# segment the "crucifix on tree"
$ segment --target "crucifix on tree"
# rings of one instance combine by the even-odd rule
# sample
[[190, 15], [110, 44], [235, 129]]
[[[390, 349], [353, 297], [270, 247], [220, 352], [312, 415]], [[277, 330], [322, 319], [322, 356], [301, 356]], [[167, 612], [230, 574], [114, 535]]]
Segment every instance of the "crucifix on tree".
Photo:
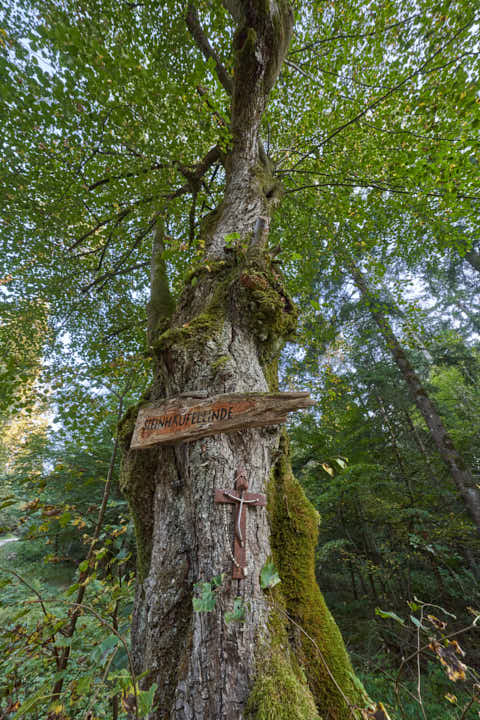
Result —
[[243, 579], [247, 574], [247, 557], [246, 553], [247, 533], [247, 507], [251, 507], [266, 506], [267, 500], [264, 494], [248, 492], [248, 482], [244, 467], [237, 471], [235, 487], [235, 491], [220, 489], [215, 490], [215, 502], [233, 504], [236, 506], [235, 528], [234, 533], [233, 567], [232, 576], [235, 579]]

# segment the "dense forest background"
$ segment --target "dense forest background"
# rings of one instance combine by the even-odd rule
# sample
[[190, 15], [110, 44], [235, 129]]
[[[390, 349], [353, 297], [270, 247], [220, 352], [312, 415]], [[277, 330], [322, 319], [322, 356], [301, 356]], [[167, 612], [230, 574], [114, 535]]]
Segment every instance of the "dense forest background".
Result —
[[[284, 203], [270, 230], [270, 247], [299, 310], [299, 329], [281, 357], [281, 388], [309, 390], [317, 403], [311, 411], [293, 416], [289, 425], [294, 471], [321, 516], [316, 575], [366, 689], [394, 719], [473, 720], [480, 712], [480, 536], [467, 504], [417, 401], [419, 393], [432, 402], [456, 452], [480, 488], [480, 247], [478, 243], [479, 162], [478, 13], [466, 3], [395, 3], [297, 4], [297, 33], [264, 124], [265, 143], [284, 188]], [[209, 145], [212, 126], [228, 140], [228, 119], [222, 114], [221, 91], [212, 81], [216, 62], [198, 63], [176, 2], [154, 15], [149, 2], [144, 14], [134, 4], [86, 3], [70, 15], [59, 2], [12, 4], [2, 11], [0, 35], [4, 165], [2, 169], [2, 237], [0, 359], [0, 718], [118, 718], [146, 716], [154, 697], [132, 679], [129, 637], [135, 573], [135, 536], [127, 505], [119, 490], [119, 420], [149, 386], [152, 360], [145, 339], [149, 255], [158, 196], [169, 202], [164, 258], [174, 293], [197, 256], [200, 223], [214, 203], [223, 178], [219, 164], [201, 184], [188, 169]], [[222, 11], [199, 6], [222, 52]], [[60, 654], [68, 652], [68, 669], [58, 671]], [[156, 52], [157, 65], [145, 62], [147, 50]], [[135, 33], [128, 18], [137, 11]], [[160, 83], [162, 100], [151, 90]]]

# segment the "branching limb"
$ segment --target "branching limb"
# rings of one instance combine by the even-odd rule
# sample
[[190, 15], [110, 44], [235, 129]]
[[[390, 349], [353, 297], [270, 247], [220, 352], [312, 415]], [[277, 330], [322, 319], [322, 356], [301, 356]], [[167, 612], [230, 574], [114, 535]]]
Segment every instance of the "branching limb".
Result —
[[152, 171], [168, 167], [167, 163], [156, 162], [150, 165], [149, 167], [141, 169], [136, 172], [129, 172], [123, 175], [114, 175], [105, 177], [99, 180], [88, 186], [88, 191], [91, 191], [99, 187], [115, 180], [119, 180], [126, 179], [132, 177], [137, 177], [143, 174], [147, 174]]
[[[114, 264], [111, 270], [108, 271], [97, 277], [88, 284], [82, 287], [82, 292], [86, 293], [94, 287], [104, 283], [104, 281], [117, 275], [125, 271], [124, 263], [141, 244], [144, 239], [153, 228], [155, 225], [158, 213], [148, 224], [147, 227], [138, 233], [130, 247], [128, 248]], [[131, 270], [139, 265], [129, 266], [128, 270]]]
[[311, 43], [301, 48], [290, 51], [289, 55], [293, 55], [301, 53], [315, 46], [338, 40], [350, 39], [359, 40], [368, 37], [379, 35], [385, 33], [390, 30], [413, 21], [421, 15], [417, 13], [397, 22], [391, 24], [380, 30], [376, 29], [370, 32], [361, 34], [340, 34], [322, 38]]
[[233, 83], [225, 68], [221, 62], [215, 50], [210, 44], [208, 39], [201, 26], [195, 5], [191, 1], [187, 7], [186, 24], [193, 38], [207, 61], [211, 58], [214, 59], [217, 75], [222, 85], [229, 95], [232, 95]]
[[218, 145], [212, 147], [202, 160], [193, 167], [184, 166], [179, 163], [177, 164], [177, 168], [186, 179], [190, 182], [193, 192], [197, 192], [200, 188], [200, 181], [210, 167], [219, 161], [224, 161], [223, 154]]
[[[210, 167], [219, 161], [224, 162], [224, 156], [219, 146], [214, 146], [194, 167], [186, 167], [177, 162], [176, 166], [180, 173], [186, 178], [187, 182], [177, 189], [158, 199], [164, 204], [190, 192], [194, 195], [199, 191], [203, 177]], [[101, 253], [101, 260], [97, 267], [97, 273], [100, 269], [107, 247], [111, 242], [114, 232], [121, 224], [125, 218], [131, 214], [138, 205], [152, 202], [156, 199], [152, 196], [133, 203], [119, 212], [97, 221], [96, 225], [85, 233], [66, 249], [72, 251], [90, 237], [113, 221], [113, 227], [105, 244], [101, 250], [94, 250]], [[84, 293], [108, 278], [114, 276], [120, 272], [125, 261], [140, 244], [143, 239], [154, 226], [159, 213], [157, 213], [147, 229], [139, 233], [131, 247], [121, 257], [111, 270], [96, 278], [90, 283], [82, 288]], [[133, 269], [133, 265], [128, 269]]]
[[[301, 191], [307, 189], [316, 189], [320, 191], [326, 188], [333, 187], [355, 187], [369, 188], [391, 193], [410, 195], [414, 196], [418, 194], [427, 197], [443, 198], [445, 193], [439, 192], [426, 192], [420, 188], [415, 188], [411, 189], [371, 182], [365, 183], [359, 182], [339, 182], [331, 180], [331, 182], [317, 183], [303, 185], [298, 187], [289, 189], [284, 192], [285, 195]], [[458, 200], [467, 200], [480, 201], [480, 196], [457, 193], [456, 196]]]

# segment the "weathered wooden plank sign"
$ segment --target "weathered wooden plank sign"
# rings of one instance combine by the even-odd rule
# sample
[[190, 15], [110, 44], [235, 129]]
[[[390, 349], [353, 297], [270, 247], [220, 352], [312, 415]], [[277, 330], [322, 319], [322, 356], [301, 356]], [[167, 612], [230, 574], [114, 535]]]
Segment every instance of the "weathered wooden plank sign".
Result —
[[295, 393], [237, 393], [218, 395], [209, 398], [198, 400], [187, 397], [172, 398], [158, 405], [149, 405], [141, 408], [138, 415], [131, 443], [131, 449], [143, 448], [160, 443], [168, 444], [192, 441], [202, 437], [224, 432], [230, 432], [247, 427], [257, 427], [280, 424], [286, 421], [288, 412], [313, 406], [314, 403], [305, 391]]

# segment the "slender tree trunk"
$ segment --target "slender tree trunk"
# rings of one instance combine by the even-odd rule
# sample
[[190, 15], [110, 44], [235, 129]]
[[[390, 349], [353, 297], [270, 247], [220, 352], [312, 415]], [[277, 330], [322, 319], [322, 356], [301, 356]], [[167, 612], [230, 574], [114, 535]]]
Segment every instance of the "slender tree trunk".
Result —
[[410, 474], [404, 464], [397, 441], [396, 433], [388, 415], [385, 405], [380, 395], [375, 391], [373, 391], [386, 425], [388, 428], [395, 456], [396, 456], [399, 468], [402, 474], [407, 491], [412, 505], [414, 505], [414, 499], [411, 484]]
[[348, 563], [350, 574], [351, 584], [354, 600], [358, 600], [358, 594], [356, 584], [355, 575], [352, 562], [349, 559]]
[[464, 259], [470, 264], [472, 268], [478, 272], [480, 272], [480, 252], [472, 249], [465, 254]]
[[451, 439], [436, 408], [422, 385], [407, 356], [397, 339], [390, 324], [382, 311], [380, 306], [363, 275], [353, 263], [349, 261], [349, 268], [355, 283], [364, 299], [367, 303], [383, 338], [409, 389], [415, 402], [425, 421], [440, 454], [447, 467], [461, 497], [480, 534], [480, 492], [476, 487], [471, 473], [460, 456]]
[[[137, 412], [134, 407], [121, 424], [124, 449], [122, 484], [135, 520], [138, 555], [138, 580], [132, 631], [132, 648], [136, 673], [147, 673], [143, 685], [158, 684], [152, 720], [240, 720], [247, 717], [272, 717], [308, 720], [319, 712], [324, 720], [352, 717], [348, 704], [362, 705], [366, 700], [355, 684], [343, 643], [314, 580], [314, 557], [318, 518], [290, 472], [287, 443], [276, 426], [211, 436], [194, 442], [133, 451], [128, 448]], [[289, 42], [293, 16], [286, 0], [264, 2], [225, 0], [237, 26], [234, 42], [235, 66], [233, 82], [223, 69], [217, 70], [225, 88], [232, 90], [232, 146], [225, 159], [226, 184], [223, 202], [204, 225], [205, 260], [190, 272], [171, 318], [165, 264], [153, 258], [148, 340], [155, 363], [155, 374], [148, 403], [180, 395], [198, 397], [223, 393], [275, 390], [277, 359], [284, 340], [296, 329], [296, 311], [265, 248], [269, 219], [282, 194], [259, 142], [259, 128], [267, 97], [276, 79]], [[235, 518], [231, 506], [214, 504], [215, 489], [234, 487], [235, 474], [245, 467], [251, 492], [268, 492], [268, 515], [264, 508], [248, 509], [246, 546], [249, 571], [243, 580], [232, 580], [232, 550]], [[212, 612], [193, 612], [192, 599], [197, 583], [209, 583], [222, 573], [224, 578]], [[261, 590], [259, 578], [263, 565], [273, 556], [282, 581], [274, 593]], [[203, 53], [209, 50], [192, 3], [186, 19]], [[225, 623], [236, 600], [245, 609], [244, 621]], [[236, 247], [228, 247], [224, 236], [234, 233], [241, 238]], [[161, 252], [161, 238], [155, 236], [154, 255]]]
[[409, 412], [406, 410], [404, 410], [404, 414], [409, 428], [419, 449], [421, 454], [428, 469], [432, 474], [432, 479], [435, 479], [435, 475], [433, 467], [422, 439], [410, 416]]

